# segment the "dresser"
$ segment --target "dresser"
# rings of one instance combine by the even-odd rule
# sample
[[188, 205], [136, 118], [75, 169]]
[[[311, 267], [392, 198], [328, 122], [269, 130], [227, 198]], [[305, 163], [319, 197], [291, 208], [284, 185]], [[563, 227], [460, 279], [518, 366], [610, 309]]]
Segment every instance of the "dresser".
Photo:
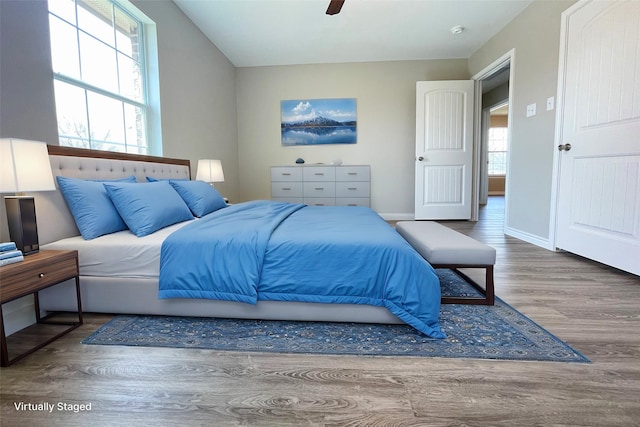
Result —
[[277, 166], [271, 167], [271, 200], [299, 203], [315, 206], [370, 206], [370, 166], [366, 165], [340, 166], [324, 165], [304, 165], [300, 166]]

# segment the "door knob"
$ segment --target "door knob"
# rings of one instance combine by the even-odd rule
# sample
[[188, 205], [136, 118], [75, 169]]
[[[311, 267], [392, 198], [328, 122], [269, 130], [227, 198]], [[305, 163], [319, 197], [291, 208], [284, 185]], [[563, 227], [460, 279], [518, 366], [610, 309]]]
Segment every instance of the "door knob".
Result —
[[572, 147], [570, 143], [565, 143], [567, 144], [562, 144], [558, 145], [558, 150], [561, 151], [570, 151]]
[[419, 161], [423, 161], [424, 159], [424, 157], [423, 156], [419, 156], [418, 159]]

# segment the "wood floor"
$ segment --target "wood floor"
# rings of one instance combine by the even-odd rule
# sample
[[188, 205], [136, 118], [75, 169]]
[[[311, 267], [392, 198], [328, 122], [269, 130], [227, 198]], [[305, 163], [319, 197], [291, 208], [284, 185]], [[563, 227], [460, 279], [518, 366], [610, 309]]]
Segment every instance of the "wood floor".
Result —
[[[569, 426], [640, 426], [640, 278], [564, 253], [554, 253], [503, 235], [500, 199], [492, 199], [478, 223], [446, 222], [450, 226], [496, 247], [498, 255], [495, 274], [496, 294], [590, 358], [591, 364], [498, 361], [420, 358], [285, 355], [197, 350], [80, 345], [80, 341], [110, 318], [103, 315], [87, 315], [85, 325], [14, 365], [0, 370], [1, 425], [6, 426], [317, 426]], [[47, 402], [55, 407], [51, 413], [16, 409], [21, 402], [34, 405]], [[79, 404], [90, 405], [90, 410], [73, 412]], [[58, 410], [65, 404], [70, 411]]]

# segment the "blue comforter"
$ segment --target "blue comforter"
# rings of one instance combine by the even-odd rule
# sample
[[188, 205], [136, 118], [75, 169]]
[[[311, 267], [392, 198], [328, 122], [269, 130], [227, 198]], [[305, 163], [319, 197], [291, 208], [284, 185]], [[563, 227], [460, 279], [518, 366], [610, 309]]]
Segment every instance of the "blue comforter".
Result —
[[391, 227], [371, 209], [355, 207], [318, 207], [270, 201], [255, 201], [234, 205], [221, 209], [174, 232], [164, 241], [161, 251], [160, 284], [159, 298], [203, 298], [236, 301], [255, 304], [259, 300], [296, 301], [319, 303], [367, 304], [384, 307], [405, 322], [433, 338], [445, 338], [438, 324], [440, 301], [439, 279], [430, 265]]

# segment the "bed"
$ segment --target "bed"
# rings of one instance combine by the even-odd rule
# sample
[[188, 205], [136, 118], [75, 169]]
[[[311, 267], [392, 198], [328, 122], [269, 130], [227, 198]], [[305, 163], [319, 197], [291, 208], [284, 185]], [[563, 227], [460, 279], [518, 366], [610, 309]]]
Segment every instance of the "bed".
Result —
[[[269, 201], [254, 201], [225, 206], [210, 213], [183, 220], [138, 237], [135, 227], [89, 239], [83, 238], [59, 189], [54, 192], [37, 193], [36, 202], [41, 249], [75, 249], [79, 251], [81, 291], [84, 311], [89, 312], [318, 321], [382, 323], [408, 323], [432, 338], [445, 337], [438, 325], [440, 298], [439, 282], [431, 266], [383, 220], [370, 209], [350, 207], [316, 207]], [[84, 180], [133, 180], [142, 183], [150, 179], [174, 183], [191, 178], [189, 161], [49, 146], [53, 175]], [[41, 308], [50, 311], [73, 310], [73, 284], [69, 283], [41, 292]], [[126, 183], [108, 184], [109, 191], [124, 188], [128, 191], [155, 188]], [[365, 283], [368, 290], [363, 292], [360, 282]]]

